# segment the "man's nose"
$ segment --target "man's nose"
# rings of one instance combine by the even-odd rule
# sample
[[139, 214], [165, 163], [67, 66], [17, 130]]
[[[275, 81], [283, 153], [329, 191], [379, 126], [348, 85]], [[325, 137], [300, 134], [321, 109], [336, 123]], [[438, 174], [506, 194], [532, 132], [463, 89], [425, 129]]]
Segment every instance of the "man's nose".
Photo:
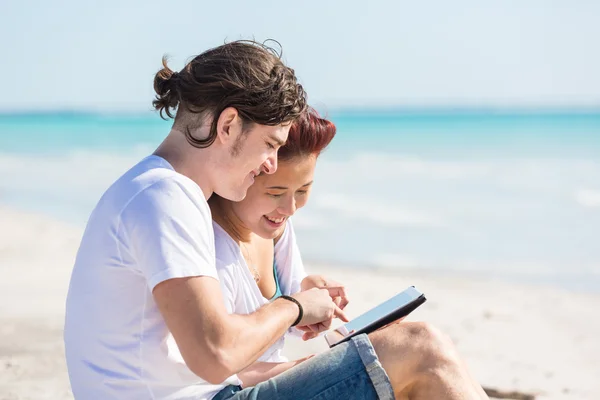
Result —
[[273, 174], [277, 169], [277, 156], [275, 155], [276, 156], [270, 157], [263, 163], [263, 171], [268, 174]]

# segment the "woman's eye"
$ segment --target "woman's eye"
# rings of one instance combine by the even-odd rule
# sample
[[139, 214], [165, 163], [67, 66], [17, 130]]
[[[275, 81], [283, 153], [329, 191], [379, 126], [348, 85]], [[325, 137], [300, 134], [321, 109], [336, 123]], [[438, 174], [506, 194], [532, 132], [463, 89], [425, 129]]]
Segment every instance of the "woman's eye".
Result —
[[274, 198], [278, 198], [282, 196], [282, 194], [275, 194], [267, 193], [268, 196], [269, 194], [269, 196]]
[[307, 191], [298, 191], [296, 192], [300, 195], [304, 195], [307, 194]]
[[267, 145], [269, 149], [275, 149], [275, 146], [272, 144], [268, 142], [267, 141]]

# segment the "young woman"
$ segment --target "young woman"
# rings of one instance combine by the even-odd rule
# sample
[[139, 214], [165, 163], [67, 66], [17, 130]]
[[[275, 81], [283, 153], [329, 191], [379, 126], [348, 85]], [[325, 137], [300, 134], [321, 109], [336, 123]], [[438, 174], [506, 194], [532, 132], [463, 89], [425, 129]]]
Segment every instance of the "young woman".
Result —
[[[280, 148], [276, 173], [258, 175], [243, 201], [234, 202], [213, 196], [209, 201], [214, 223], [217, 269], [227, 309], [230, 313], [251, 314], [281, 295], [290, 295], [301, 291], [325, 289], [341, 310], [348, 302], [343, 286], [322, 276], [307, 276], [302, 263], [290, 217], [307, 203], [311, 191], [317, 159], [336, 134], [335, 126], [312, 110], [294, 123], [290, 130], [286, 144]], [[214, 399], [238, 399], [259, 398], [264, 393], [267, 398], [343, 398], [369, 399], [373, 398], [456, 399], [487, 399], [480, 385], [472, 380], [450, 342], [434, 328], [422, 323], [394, 324], [368, 335], [360, 335], [345, 349], [335, 348], [308, 360], [287, 361], [281, 354], [285, 336], [263, 352], [260, 358], [237, 375], [244, 387], [231, 386], [219, 393]], [[320, 332], [328, 328], [329, 323], [291, 328], [288, 332], [302, 335], [305, 340], [315, 337]], [[365, 376], [362, 371], [363, 363], [368, 372]], [[281, 374], [289, 369], [292, 375]], [[342, 311], [339, 318], [346, 319]]]
[[[333, 123], [318, 116], [312, 109], [308, 114], [296, 123], [290, 130], [286, 144], [278, 152], [278, 171], [271, 175], [264, 174], [257, 177], [243, 201], [233, 202], [214, 195], [209, 201], [214, 221], [217, 268], [227, 308], [231, 313], [246, 314], [254, 312], [263, 305], [283, 294], [288, 295], [312, 288], [327, 286], [339, 307], [343, 309], [348, 301], [342, 286], [321, 276], [307, 276], [297, 246], [293, 226], [290, 217], [307, 202], [311, 191], [317, 158], [335, 136], [336, 129]], [[281, 352], [284, 342], [283, 337], [260, 357], [258, 361], [279, 362], [288, 362]], [[307, 340], [317, 335], [308, 328], [290, 329], [290, 333], [301, 335]]]

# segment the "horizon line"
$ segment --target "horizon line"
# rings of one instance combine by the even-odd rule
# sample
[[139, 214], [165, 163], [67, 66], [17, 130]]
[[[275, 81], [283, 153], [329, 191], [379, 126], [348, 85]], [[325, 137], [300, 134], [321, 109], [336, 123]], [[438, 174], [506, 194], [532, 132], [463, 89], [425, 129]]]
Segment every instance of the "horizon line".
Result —
[[[372, 114], [400, 114], [404, 113], [411, 114], [434, 114], [438, 113], [443, 114], [451, 113], [456, 114], [464, 113], [483, 114], [590, 114], [600, 114], [600, 104], [574, 105], [473, 105], [466, 104], [462, 105], [441, 105], [391, 105], [387, 106], [367, 105], [341, 106], [335, 107], [314, 107], [319, 111], [325, 108], [324, 114], [344, 114], [349, 113]], [[57, 116], [61, 115], [82, 116], [143, 116], [151, 113], [158, 115], [154, 109], [112, 109], [90, 108], [65, 108], [36, 108], [10, 109], [0, 109], [0, 116]]]

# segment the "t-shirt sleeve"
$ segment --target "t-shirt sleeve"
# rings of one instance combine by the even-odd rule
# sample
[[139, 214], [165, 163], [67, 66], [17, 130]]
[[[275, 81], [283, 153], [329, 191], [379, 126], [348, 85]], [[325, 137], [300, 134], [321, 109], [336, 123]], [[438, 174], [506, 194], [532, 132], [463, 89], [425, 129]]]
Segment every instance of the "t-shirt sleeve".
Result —
[[[289, 218], [286, 223], [285, 231], [275, 246], [275, 261], [278, 275], [280, 279], [281, 290], [283, 294], [288, 295], [296, 293], [301, 290], [301, 282], [307, 275], [302, 260], [299, 249], [296, 242], [296, 238], [292, 222]], [[303, 332], [293, 327], [287, 331], [292, 335], [298, 337], [302, 336]]]
[[283, 293], [289, 295], [301, 291], [301, 282], [307, 276], [296, 240], [296, 238], [292, 222], [289, 218], [286, 223], [285, 231], [275, 246], [275, 261]]
[[121, 213], [121, 223], [129, 249], [136, 261], [136, 267], [146, 277], [150, 291], [159, 283], [168, 279], [195, 276], [210, 276], [218, 279], [215, 262], [214, 238], [210, 210], [202, 194], [194, 191], [174, 179], [163, 179], [146, 188], [135, 196]]

